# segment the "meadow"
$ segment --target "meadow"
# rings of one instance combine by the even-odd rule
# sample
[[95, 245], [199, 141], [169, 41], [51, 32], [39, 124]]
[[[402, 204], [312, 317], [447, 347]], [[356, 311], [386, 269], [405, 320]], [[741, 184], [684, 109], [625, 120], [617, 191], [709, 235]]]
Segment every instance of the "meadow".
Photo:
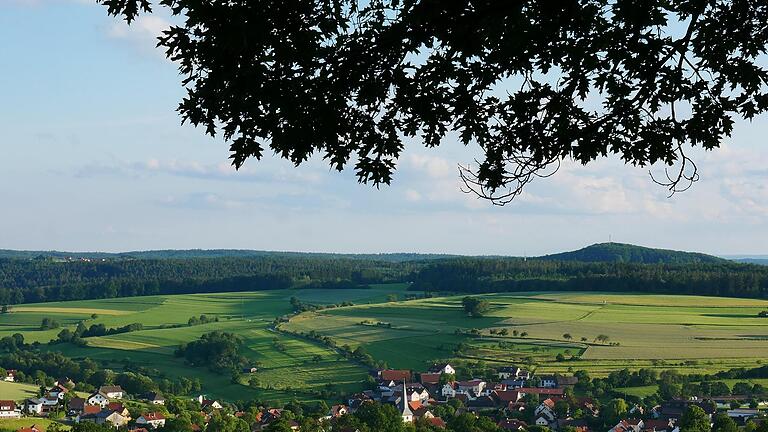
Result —
[[[768, 307], [768, 302], [760, 300], [710, 297], [604, 293], [548, 293], [492, 294], [481, 296], [490, 302], [490, 311], [481, 318], [469, 318], [462, 310], [460, 296], [427, 299], [405, 302], [358, 306], [301, 314], [283, 327], [295, 331], [315, 330], [353, 348], [363, 346], [369, 353], [395, 367], [422, 368], [435, 360], [446, 359], [473, 361], [481, 360], [491, 363], [526, 362], [544, 372], [564, 372], [570, 369], [586, 369], [599, 376], [623, 367], [718, 371], [726, 368], [755, 366], [768, 356], [768, 321], [756, 315]], [[477, 335], [468, 339], [455, 333], [465, 334], [475, 328]], [[454, 351], [459, 341], [466, 341], [459, 354]], [[387, 326], [360, 325], [365, 322], [382, 322]], [[506, 329], [506, 337], [490, 333], [498, 331]], [[606, 343], [597, 341], [599, 335], [608, 336]], [[569, 360], [554, 361], [559, 353]]]
[[[89, 358], [105, 362], [112, 369], [119, 370], [128, 362], [149, 368], [158, 376], [199, 378], [207, 395], [228, 400], [259, 399], [267, 401], [314, 400], [317, 393], [331, 384], [335, 390], [344, 392], [358, 390], [367, 373], [365, 368], [344, 358], [335, 351], [320, 344], [277, 332], [270, 328], [275, 317], [292, 312], [289, 298], [294, 296], [305, 302], [316, 304], [329, 304], [345, 301], [361, 303], [383, 302], [390, 295], [404, 296], [405, 285], [394, 284], [373, 287], [369, 289], [267, 291], [239, 293], [154, 296], [20, 305], [12, 308], [11, 313], [0, 315], [0, 337], [22, 332], [26, 341], [46, 343], [52, 339], [65, 327], [72, 329], [82, 320], [88, 326], [101, 323], [110, 328], [141, 322], [144, 327], [142, 331], [87, 338], [88, 345], [84, 347], [67, 344], [45, 345], [44, 349], [60, 351], [74, 358]], [[260, 384], [255, 388], [247, 385], [248, 376], [243, 376], [241, 382], [233, 383], [229, 374], [187, 365], [172, 354], [180, 344], [197, 339], [203, 334], [216, 330], [231, 332], [244, 338], [243, 355], [260, 365], [257, 375]], [[202, 314], [218, 318], [219, 322], [190, 326], [185, 325], [190, 318]], [[42, 318], [52, 318], [61, 324], [60, 329], [40, 330]], [[286, 348], [279, 352], [272, 347], [276, 338]]]
[[[320, 391], [332, 389], [345, 393], [360, 390], [368, 368], [342, 357], [337, 351], [317, 342], [289, 334], [313, 331], [330, 337], [340, 346], [363, 347], [369, 354], [393, 367], [423, 370], [436, 360], [498, 364], [521, 363], [544, 373], [583, 369], [598, 377], [616, 369], [645, 367], [700, 372], [759, 365], [768, 355], [768, 320], [756, 317], [759, 311], [768, 309], [768, 301], [709, 297], [600, 293], [535, 293], [491, 294], [480, 296], [490, 302], [490, 310], [481, 318], [468, 317], [461, 306], [462, 295], [405, 301], [407, 285], [395, 284], [345, 290], [292, 290], [156, 296], [18, 305], [0, 316], [0, 337], [22, 332], [28, 342], [47, 343], [62, 329], [40, 330], [42, 318], [52, 318], [71, 330], [82, 320], [88, 325], [100, 323], [111, 328], [139, 322], [145, 327], [140, 331], [89, 338], [85, 347], [68, 344], [43, 345], [43, 349], [56, 350], [75, 358], [92, 358], [117, 371], [129, 363], [147, 367], [154, 376], [200, 378], [205, 395], [226, 400], [258, 399], [270, 402], [318, 399]], [[244, 338], [243, 355], [259, 364], [258, 386], [248, 385], [248, 374], [234, 382], [229, 374], [191, 366], [173, 355], [178, 346], [213, 330], [232, 332]], [[298, 314], [275, 330], [272, 326], [276, 317], [292, 313], [290, 298], [295, 296], [305, 303], [332, 304], [347, 301], [355, 305]], [[187, 327], [188, 318], [202, 314], [218, 317], [218, 322]], [[274, 348], [275, 338], [286, 348], [279, 351]], [[604, 343], [597, 340], [599, 334], [609, 337]], [[0, 386], [0, 399], [8, 392]]]

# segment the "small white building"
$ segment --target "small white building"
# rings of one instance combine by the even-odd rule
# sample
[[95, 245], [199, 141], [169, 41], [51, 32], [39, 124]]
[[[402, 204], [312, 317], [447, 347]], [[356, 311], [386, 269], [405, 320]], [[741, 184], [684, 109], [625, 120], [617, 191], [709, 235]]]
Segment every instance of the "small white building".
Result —
[[34, 415], [38, 415], [43, 412], [44, 400], [40, 398], [30, 398], [25, 401], [25, 411], [29, 414]]
[[158, 412], [152, 412], [143, 414], [136, 419], [136, 425], [146, 425], [155, 428], [164, 427], [166, 420], [163, 414]]
[[21, 418], [21, 412], [17, 409], [15, 401], [10, 400], [0, 400], [0, 418]]
[[86, 404], [91, 405], [99, 406], [104, 409], [110, 402], [108, 397], [101, 393], [97, 392], [90, 395], [86, 400]]
[[123, 389], [119, 386], [103, 386], [99, 388], [98, 392], [104, 395], [110, 399], [121, 399], [124, 397], [124, 393]]

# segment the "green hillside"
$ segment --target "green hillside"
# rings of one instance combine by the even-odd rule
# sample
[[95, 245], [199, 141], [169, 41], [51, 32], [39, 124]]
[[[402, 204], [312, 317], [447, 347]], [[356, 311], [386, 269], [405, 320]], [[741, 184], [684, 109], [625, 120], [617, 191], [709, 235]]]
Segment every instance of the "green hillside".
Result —
[[601, 262], [615, 262], [645, 264], [670, 264], [723, 263], [728, 261], [718, 257], [699, 253], [650, 248], [628, 244], [616, 243], [599, 243], [574, 251], [548, 255], [538, 258], [543, 260], [558, 261]]

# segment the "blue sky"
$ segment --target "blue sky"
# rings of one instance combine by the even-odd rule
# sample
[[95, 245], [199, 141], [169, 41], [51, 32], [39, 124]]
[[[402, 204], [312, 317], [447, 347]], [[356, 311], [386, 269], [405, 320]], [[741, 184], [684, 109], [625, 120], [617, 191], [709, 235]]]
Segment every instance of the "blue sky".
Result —
[[719, 152], [694, 154], [703, 179], [689, 191], [667, 199], [664, 189], [651, 183], [646, 169], [626, 167], [616, 160], [601, 161], [587, 167], [566, 164], [555, 177], [538, 181], [514, 204], [499, 208], [460, 193], [456, 164], [470, 162], [477, 152], [449, 139], [441, 149], [430, 150], [413, 143], [403, 156], [393, 185], [379, 190], [356, 183], [353, 174], [332, 172], [319, 160], [298, 168], [272, 157], [248, 163], [239, 173], [229, 167], [227, 144], [181, 124], [175, 108], [183, 93], [175, 66], [154, 49], [154, 36], [168, 24], [163, 16], [142, 18], [130, 27], [107, 16], [104, 9], [84, 0], [0, 0], [0, 198], [4, 204], [0, 218], [0, 248], [116, 251], [173, 248], [235, 248], [343, 252], [440, 252], [470, 254], [536, 255], [609, 240], [721, 254], [768, 254], [768, 149], [762, 144], [768, 132], [768, 119], [764, 116], [750, 123], [739, 123], [733, 136]]

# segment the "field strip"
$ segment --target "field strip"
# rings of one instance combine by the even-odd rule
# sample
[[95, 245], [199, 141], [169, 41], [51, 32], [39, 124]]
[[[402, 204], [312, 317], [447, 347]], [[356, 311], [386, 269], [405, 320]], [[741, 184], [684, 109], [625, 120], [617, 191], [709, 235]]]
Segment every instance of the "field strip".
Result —
[[82, 308], [54, 307], [36, 307], [14, 306], [12, 310], [15, 312], [27, 312], [50, 313], [73, 314], [86, 314], [109, 315], [117, 316], [118, 315], [127, 315], [135, 313], [137, 311], [127, 311], [108, 309]]
[[124, 350], [135, 350], [140, 349], [145, 350], [150, 349], [155, 352], [165, 352], [170, 350], [171, 348], [164, 346], [142, 342], [123, 340], [118, 340], [103, 338], [88, 338], [89, 346], [100, 348], [104, 348]]

